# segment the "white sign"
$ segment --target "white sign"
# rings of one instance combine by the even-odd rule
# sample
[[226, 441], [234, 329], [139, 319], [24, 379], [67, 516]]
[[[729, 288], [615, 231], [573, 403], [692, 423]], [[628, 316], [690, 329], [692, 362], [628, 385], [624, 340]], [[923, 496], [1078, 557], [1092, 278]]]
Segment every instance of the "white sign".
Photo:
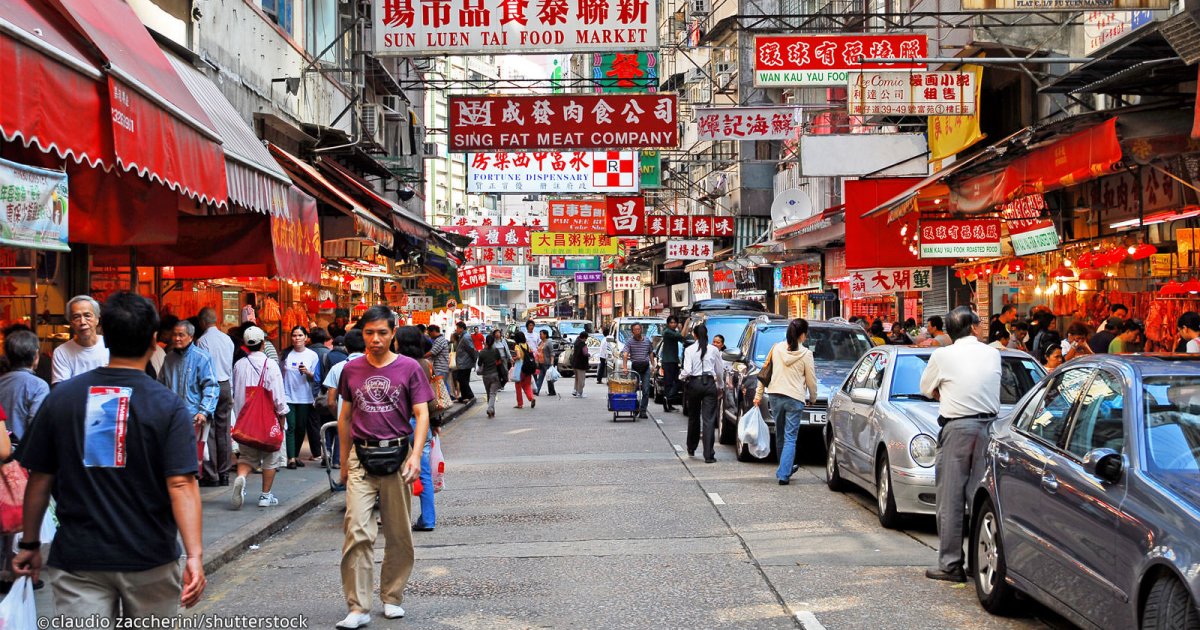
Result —
[[749, 140], [778, 140], [794, 138], [804, 124], [803, 109], [788, 107], [728, 107], [724, 108], [696, 108], [696, 118], [699, 141]]
[[928, 146], [925, 134], [883, 133], [878, 134], [806, 135], [800, 137], [801, 174], [807, 177], [857, 177], [869, 174], [874, 177], [925, 176], [929, 175]]
[[641, 280], [639, 274], [611, 274], [608, 278], [608, 289], [611, 291], [635, 290], [641, 288]]
[[638, 151], [576, 151], [572, 152], [538, 151], [513, 153], [473, 153], [467, 155], [467, 192], [472, 193], [618, 193], [639, 192], [639, 179], [640, 157]]
[[885, 295], [903, 291], [927, 291], [932, 289], [932, 267], [920, 267], [918, 268], [890, 268], [850, 270], [850, 291], [853, 297], [862, 297], [874, 295]]
[[413, 311], [427, 311], [433, 309], [433, 297], [431, 296], [420, 294], [408, 294], [407, 299], [407, 309]]
[[1084, 12], [1083, 32], [1084, 38], [1084, 54], [1088, 55], [1129, 34], [1153, 20], [1153, 13], [1149, 11], [1127, 11], [1096, 10]]
[[710, 273], [706, 270], [694, 271], [690, 272], [691, 287], [693, 300], [706, 300], [712, 298]]
[[658, 26], [656, 2], [649, 0], [510, 0], [373, 0], [374, 54], [401, 56], [492, 54], [523, 52], [617, 51], [658, 50]]
[[849, 72], [847, 105], [850, 116], [889, 115], [910, 115], [919, 116], [942, 115], [973, 115], [976, 111], [975, 72], [933, 72], [877, 71], [873, 72]]
[[689, 303], [689, 283], [680, 283], [670, 286], [670, 306], [677, 307], [687, 306]]
[[712, 240], [670, 240], [667, 242], [666, 255], [667, 260], [712, 260], [714, 251]]

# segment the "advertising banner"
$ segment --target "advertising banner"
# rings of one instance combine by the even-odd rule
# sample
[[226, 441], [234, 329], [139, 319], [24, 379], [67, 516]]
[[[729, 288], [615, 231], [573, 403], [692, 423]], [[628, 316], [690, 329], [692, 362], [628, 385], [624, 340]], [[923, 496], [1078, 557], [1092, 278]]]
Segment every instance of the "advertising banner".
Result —
[[587, 234], [552, 232], [538, 232], [533, 235], [531, 249], [533, 255], [544, 255], [548, 256], [559, 255], [569, 256], [576, 255], [616, 255], [618, 240], [609, 236], [600, 234]]
[[[954, 155], [984, 138], [980, 125], [978, 106], [973, 115], [930, 116], [928, 120], [928, 147], [931, 154], [927, 157], [931, 161], [942, 160]], [[971, 64], [962, 65], [962, 71], [975, 74], [975, 99], [978, 104], [980, 95], [979, 91], [982, 81], [982, 66]]]
[[972, 115], [976, 113], [976, 74], [972, 72], [927, 72], [878, 71], [874, 72], [849, 72], [847, 102], [848, 112], [851, 116], [884, 115]]
[[721, 238], [726, 237], [732, 237], [734, 233], [734, 217], [704, 216], [680, 216], [652, 215], [646, 218], [646, 235], [650, 236], [709, 237]]
[[611, 291], [616, 291], [635, 290], [641, 287], [641, 280], [639, 274], [611, 274], [608, 278], [607, 288]]
[[481, 225], [479, 226], [439, 226], [438, 229], [455, 234], [475, 237], [473, 246], [492, 246], [525, 247], [530, 246], [530, 236], [534, 229], [529, 227], [499, 226]]
[[606, 233], [611, 236], [629, 236], [646, 234], [646, 218], [645, 199], [641, 197], [609, 196], [606, 200]]
[[383, 56], [406, 56], [500, 54], [516, 52], [564, 52], [654, 50], [658, 48], [657, 4], [649, 0], [623, 0], [611, 4], [606, 0], [555, 0], [488, 2], [473, 0], [453, 3], [449, 0], [373, 0], [374, 55]]
[[556, 277], [572, 277], [576, 272], [583, 271], [600, 271], [600, 256], [577, 257], [557, 256], [550, 256], [549, 275]]
[[0, 158], [0, 209], [3, 213], [0, 217], [0, 244], [8, 246], [68, 252], [68, 187], [66, 172], [30, 167]]
[[696, 121], [699, 141], [751, 140], [774, 140], [793, 139], [804, 125], [803, 109], [795, 107], [742, 107], [696, 108]]
[[513, 266], [509, 266], [487, 265], [487, 279], [489, 285], [500, 285], [513, 282], [514, 278], [514, 272], [517, 267]]
[[709, 272], [706, 270], [690, 272], [691, 288], [693, 301], [712, 299], [712, 286]]
[[593, 283], [600, 283], [605, 281], [603, 272], [599, 271], [580, 271], [578, 272], [574, 272], [574, 280], [576, 284]]
[[733, 292], [736, 288], [735, 272], [730, 269], [715, 269], [713, 272], [713, 288], [715, 292], [723, 294]]
[[900, 70], [904, 69], [925, 70], [926, 64], [908, 62], [859, 64], [861, 58], [886, 58], [905, 59], [922, 58], [927, 55], [927, 37], [922, 34], [872, 34], [834, 35], [755, 35], [754, 86], [763, 87], [844, 86], [848, 78], [847, 73], [851, 71], [865, 71], [881, 69]]
[[606, 233], [606, 213], [607, 203], [603, 200], [548, 200], [548, 216], [549, 232]]
[[1048, 213], [1044, 197], [1041, 193], [1017, 199], [1010, 203], [999, 207], [1002, 217], [1006, 222], [1014, 252], [1019, 256], [1057, 250], [1059, 246], [1059, 237], [1053, 222], [1045, 217]]
[[510, 96], [494, 95], [481, 96], [449, 95], [449, 143], [451, 151], [568, 150], [608, 150], [632, 148], [673, 148], [678, 146], [677, 99], [675, 94], [621, 94], [601, 95], [579, 94]]
[[1088, 55], [1129, 34], [1135, 30], [1153, 21], [1153, 12], [1146, 10], [1138, 11], [1090, 10], [1083, 13], [1084, 54]]
[[539, 283], [539, 295], [540, 299], [549, 301], [557, 299], [557, 286], [556, 282], [550, 281], [544, 281]]
[[641, 189], [661, 188], [662, 184], [661, 163], [661, 156], [659, 151], [655, 150], [642, 150], [640, 158], [640, 185]]
[[866, 133], [860, 134], [836, 134], [804, 135], [799, 138], [799, 146], [801, 174], [808, 177], [855, 177], [869, 174], [873, 177], [886, 176], [925, 176], [929, 174], [926, 136], [921, 133]]
[[434, 301], [433, 296], [422, 294], [407, 294], [407, 304], [408, 308], [414, 311], [428, 311], [433, 309]]
[[658, 76], [657, 69], [658, 63], [657, 52], [642, 52], [638, 53], [623, 53], [593, 54], [592, 78], [595, 82], [595, 93], [656, 93], [658, 86]]
[[875, 295], [884, 295], [902, 291], [927, 291], [932, 289], [932, 267], [922, 267], [918, 268], [894, 268], [850, 270], [850, 292], [852, 297], [865, 297]]
[[996, 219], [974, 219], [968, 220], [946, 219], [920, 219], [920, 258], [963, 258], [1001, 256], [1000, 237], [1000, 221]]
[[460, 290], [467, 290], [485, 286], [487, 283], [487, 267], [483, 266], [473, 266], [469, 267], [463, 267], [458, 270], [458, 285]]
[[711, 260], [714, 252], [713, 242], [710, 240], [668, 240], [666, 250], [666, 258], [669, 260]]
[[[274, 259], [277, 277], [316, 284], [320, 284], [322, 246], [316, 200], [293, 185], [288, 191], [287, 218], [271, 215], [271, 227]], [[4, 188], [0, 184], [0, 199], [5, 199]]]
[[562, 151], [475, 153], [467, 155], [467, 192], [472, 193], [545, 193], [638, 192], [640, 179], [638, 171], [640, 158], [636, 151], [590, 151], [560, 152]]

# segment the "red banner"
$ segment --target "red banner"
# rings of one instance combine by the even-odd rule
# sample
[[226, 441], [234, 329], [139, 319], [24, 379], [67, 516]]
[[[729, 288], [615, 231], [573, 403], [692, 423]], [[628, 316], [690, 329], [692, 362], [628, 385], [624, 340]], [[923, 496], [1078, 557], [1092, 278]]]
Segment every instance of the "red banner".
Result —
[[464, 250], [464, 262], [468, 263], [517, 266], [535, 263], [529, 247], [471, 247]]
[[760, 35], [755, 37], [755, 50], [754, 65], [756, 85], [840, 85], [845, 88], [847, 71], [926, 69], [925, 64], [912, 62], [878, 63], [860, 63], [861, 58], [913, 59], [927, 57], [927, 40], [924, 34], [850, 35], [824, 35]]
[[734, 217], [698, 216], [675, 216], [653, 215], [646, 218], [646, 236], [667, 236], [717, 238], [732, 237], [734, 233]]
[[606, 202], [602, 200], [549, 200], [548, 206], [549, 232], [606, 233]]
[[575, 149], [672, 148], [678, 146], [677, 103], [675, 94], [620, 94], [590, 95], [575, 94], [569, 95], [517, 96], [449, 96], [449, 119], [450, 150], [455, 151], [510, 151], [524, 149], [568, 150]]
[[481, 287], [487, 285], [487, 267], [483, 266], [475, 266], [471, 267], [462, 267], [458, 269], [457, 277], [460, 290], [466, 290]]
[[647, 234], [646, 221], [645, 199], [640, 196], [633, 197], [621, 196], [607, 196], [606, 201], [606, 233], [611, 236], [631, 236]]
[[537, 228], [525, 227], [499, 226], [488, 226], [442, 226], [438, 228], [451, 233], [474, 237], [473, 246], [480, 247], [502, 246], [507, 247], [529, 247], [531, 240], [530, 234]]
[[289, 188], [288, 207], [288, 219], [271, 216], [271, 228], [276, 275], [280, 278], [316, 284], [320, 284], [321, 274], [321, 239], [315, 198], [308, 195], [295, 186]]

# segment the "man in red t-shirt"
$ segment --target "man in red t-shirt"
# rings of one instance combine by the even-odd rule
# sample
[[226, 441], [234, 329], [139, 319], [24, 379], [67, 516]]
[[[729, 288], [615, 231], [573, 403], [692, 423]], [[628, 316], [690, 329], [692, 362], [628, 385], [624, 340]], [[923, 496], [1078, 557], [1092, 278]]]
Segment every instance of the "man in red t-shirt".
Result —
[[477, 351], [483, 351], [485, 342], [485, 337], [478, 326], [473, 331], [471, 337], [475, 345]]

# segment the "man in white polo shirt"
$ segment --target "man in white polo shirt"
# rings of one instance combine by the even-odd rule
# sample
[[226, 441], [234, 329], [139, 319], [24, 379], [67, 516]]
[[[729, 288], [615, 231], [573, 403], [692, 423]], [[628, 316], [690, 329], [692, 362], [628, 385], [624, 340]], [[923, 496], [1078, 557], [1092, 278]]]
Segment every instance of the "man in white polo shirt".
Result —
[[66, 305], [66, 313], [74, 337], [54, 350], [52, 361], [52, 375], [51, 384], [53, 385], [107, 364], [109, 360], [109, 354], [103, 338], [99, 333], [100, 304], [89, 295], [80, 295], [72, 298]]

